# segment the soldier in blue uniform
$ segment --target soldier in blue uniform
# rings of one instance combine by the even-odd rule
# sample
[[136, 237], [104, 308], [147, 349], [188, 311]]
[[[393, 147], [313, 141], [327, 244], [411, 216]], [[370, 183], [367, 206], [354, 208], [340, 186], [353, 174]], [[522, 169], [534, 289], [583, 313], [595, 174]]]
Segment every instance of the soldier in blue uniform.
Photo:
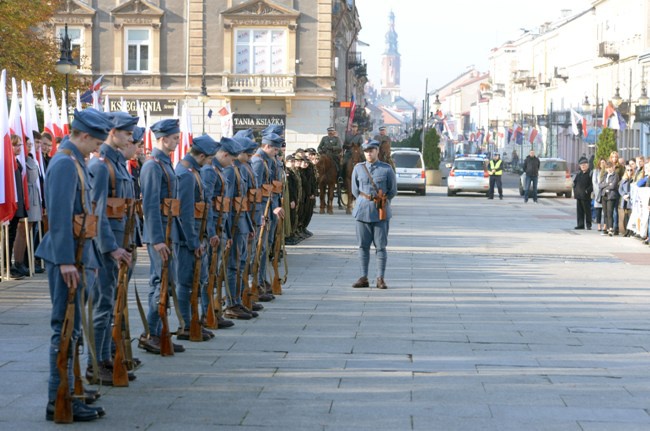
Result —
[[389, 221], [392, 216], [390, 202], [397, 192], [395, 172], [389, 164], [378, 160], [379, 142], [372, 139], [362, 145], [366, 161], [356, 164], [353, 170], [351, 183], [352, 193], [356, 199], [352, 214], [356, 221], [356, 233], [359, 246], [361, 276], [352, 286], [356, 288], [369, 287], [368, 274], [368, 269], [370, 254], [370, 244], [374, 243], [377, 259], [377, 274], [376, 287], [380, 289], [387, 289], [384, 277], [387, 259], [386, 249], [389, 229]]
[[[256, 205], [256, 223], [257, 227], [255, 235], [256, 241], [259, 236], [259, 231], [265, 223], [271, 223], [262, 240], [262, 246], [258, 272], [257, 276], [259, 285], [263, 293], [270, 293], [270, 282], [266, 281], [266, 265], [269, 239], [274, 225], [270, 222], [274, 219], [277, 224], [277, 218], [284, 218], [284, 210], [279, 204], [278, 192], [272, 192], [273, 183], [278, 177], [278, 171], [276, 157], [282, 148], [284, 139], [274, 133], [263, 136], [261, 148], [259, 148], [251, 160], [251, 164], [255, 177], [256, 184], [263, 189], [262, 203]], [[270, 199], [268, 214], [265, 214], [265, 210]], [[252, 253], [251, 259], [255, 259], [255, 253]]]
[[[86, 377], [92, 383], [100, 383], [104, 385], [112, 385], [112, 362], [111, 357], [112, 331], [111, 324], [120, 262], [131, 263], [131, 254], [123, 248], [124, 234], [126, 222], [126, 199], [132, 187], [131, 177], [126, 168], [126, 160], [121, 152], [132, 142], [133, 130], [139, 119], [123, 112], [106, 114], [112, 119], [114, 126], [105, 142], [100, 148], [100, 157], [91, 159], [87, 166], [92, 180], [91, 198], [95, 205], [99, 223], [96, 241], [101, 253], [101, 267], [89, 295], [92, 299], [93, 307], [93, 324], [96, 356], [99, 369], [94, 374], [90, 357]], [[135, 376], [131, 374], [132, 381]]]
[[228, 264], [228, 284], [230, 292], [226, 299], [226, 309], [224, 313], [226, 317], [247, 320], [258, 316], [257, 311], [261, 309], [261, 305], [253, 304], [253, 309], [246, 308], [242, 302], [242, 294], [247, 283], [243, 278], [248, 255], [248, 242], [254, 234], [254, 230], [250, 210], [254, 203], [249, 200], [250, 190], [256, 190], [256, 185], [254, 175], [248, 163], [249, 159], [257, 149], [257, 144], [243, 132], [233, 138], [238, 144], [240, 152], [232, 167], [235, 174], [234, 200], [243, 202], [243, 205], [233, 204], [231, 217], [232, 227], [233, 246], [230, 252]]
[[[45, 179], [45, 193], [50, 225], [50, 229], [43, 238], [36, 252], [36, 257], [45, 261], [52, 303], [51, 326], [53, 332], [49, 352], [50, 373], [48, 387], [48, 402], [46, 410], [46, 420], [54, 420], [55, 401], [60, 380], [56, 362], [60, 345], [61, 333], [67, 306], [69, 289], [76, 289], [74, 300], [75, 313], [73, 338], [69, 346], [76, 346], [76, 340], [80, 335], [81, 291], [84, 287], [83, 272], [78, 264], [89, 270], [97, 269], [100, 264], [100, 257], [95, 242], [88, 238], [81, 239], [84, 241], [80, 262], [76, 261], [78, 240], [74, 236], [73, 221], [75, 215], [91, 214], [90, 180], [84, 158], [97, 149], [106, 138], [113, 125], [102, 113], [90, 108], [83, 111], [75, 111], [71, 134], [62, 141], [56, 155], [51, 159]], [[73, 421], [88, 421], [93, 420], [104, 414], [104, 409], [87, 406], [80, 400], [75, 398], [72, 402]], [[72, 362], [68, 361], [68, 381], [72, 382]]]
[[[177, 262], [177, 280], [176, 284], [179, 308], [185, 324], [183, 328], [177, 331], [177, 340], [190, 340], [189, 326], [192, 317], [190, 303], [193, 286], [195, 260], [202, 259], [207, 245], [201, 243], [199, 235], [202, 223], [203, 211], [209, 211], [209, 201], [205, 192], [205, 186], [201, 177], [200, 173], [203, 166], [211, 166], [213, 158], [217, 151], [217, 143], [208, 134], [195, 138], [189, 153], [176, 165], [176, 172], [178, 179], [178, 194], [180, 201], [180, 219], [185, 237], [184, 241], [175, 244], [175, 251]], [[214, 337], [213, 333], [202, 327], [202, 340], [206, 341]], [[204, 209], [199, 213], [196, 209], [197, 204]], [[197, 288], [200, 289], [200, 280]], [[200, 320], [200, 315], [195, 317]]]
[[[162, 325], [158, 311], [158, 304], [160, 300], [160, 286], [163, 261], [169, 260], [168, 284], [169, 289], [173, 289], [175, 274], [175, 260], [172, 256], [172, 251], [166, 244], [166, 236], [167, 217], [164, 212], [163, 199], [177, 199], [177, 178], [171, 163], [170, 156], [180, 142], [180, 129], [178, 120], [166, 119], [156, 123], [150, 128], [156, 138], [156, 144], [151, 153], [151, 158], [145, 162], [142, 168], [140, 178], [143, 212], [144, 216], [143, 241], [147, 246], [150, 263], [150, 289], [148, 298], [149, 308], [147, 316], [147, 324], [150, 334], [145, 333], [140, 336], [139, 347], [151, 353], [160, 354], [160, 336]], [[172, 243], [177, 243], [184, 238], [183, 230], [175, 216], [172, 225], [171, 239]], [[183, 346], [178, 344], [173, 344], [174, 352], [181, 352], [185, 350]]]
[[[216, 154], [210, 165], [202, 166], [201, 175], [205, 188], [206, 196], [210, 198], [211, 204], [209, 219], [207, 227], [207, 233], [210, 245], [210, 253], [204, 254], [204, 260], [202, 266], [202, 286], [208, 287], [208, 277], [216, 274], [208, 274], [210, 259], [214, 249], [217, 248], [218, 258], [217, 273], [221, 267], [220, 261], [223, 248], [231, 243], [230, 233], [226, 227], [230, 225], [229, 219], [230, 215], [230, 203], [233, 193], [234, 179], [234, 173], [232, 169], [232, 164], [235, 157], [218, 142]], [[206, 315], [208, 311], [209, 295], [215, 294], [204, 288], [201, 295], [202, 314]], [[231, 327], [235, 324], [231, 321], [223, 318], [223, 316], [217, 316], [218, 329]]]

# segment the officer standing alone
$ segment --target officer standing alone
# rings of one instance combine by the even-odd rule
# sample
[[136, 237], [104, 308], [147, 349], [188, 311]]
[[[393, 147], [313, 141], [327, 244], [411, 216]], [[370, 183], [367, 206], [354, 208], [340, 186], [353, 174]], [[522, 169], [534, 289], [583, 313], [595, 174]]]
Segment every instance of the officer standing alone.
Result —
[[488, 171], [489, 175], [489, 184], [488, 199], [494, 199], [494, 194], [495, 184], [498, 189], [499, 199], [503, 199], [502, 181], [503, 167], [503, 162], [500, 158], [499, 153], [493, 153], [493, 159], [489, 161]]
[[396, 177], [395, 173], [390, 165], [378, 160], [379, 143], [373, 139], [362, 145], [366, 161], [355, 165], [352, 174], [351, 188], [356, 200], [352, 214], [356, 221], [356, 234], [359, 245], [361, 277], [352, 286], [356, 288], [369, 287], [368, 272], [370, 253], [370, 244], [374, 243], [376, 251], [377, 271], [376, 287], [380, 289], [387, 289], [384, 278], [387, 259], [387, 253], [386, 249], [391, 215], [390, 201], [397, 194]]

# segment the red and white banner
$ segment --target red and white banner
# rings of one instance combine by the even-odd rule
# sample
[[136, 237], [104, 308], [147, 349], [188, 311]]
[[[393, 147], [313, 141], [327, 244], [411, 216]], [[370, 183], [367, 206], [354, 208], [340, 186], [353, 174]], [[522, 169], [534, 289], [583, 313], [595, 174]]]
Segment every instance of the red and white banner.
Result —
[[0, 221], [5, 222], [13, 218], [17, 208], [17, 199], [15, 179], [14, 173], [15, 169], [15, 160], [13, 153], [10, 136], [9, 121], [9, 114], [7, 102], [6, 87], [6, 70], [3, 70], [0, 79], [0, 167], [1, 171], [0, 178]]

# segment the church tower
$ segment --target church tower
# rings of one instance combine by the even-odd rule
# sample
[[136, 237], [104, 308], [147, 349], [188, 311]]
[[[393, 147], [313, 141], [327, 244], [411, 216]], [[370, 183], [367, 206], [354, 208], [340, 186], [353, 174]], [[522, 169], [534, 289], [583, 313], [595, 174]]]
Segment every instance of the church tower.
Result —
[[393, 100], [400, 95], [400, 55], [398, 51], [398, 36], [395, 30], [395, 16], [392, 9], [389, 15], [389, 29], [385, 36], [385, 49], [382, 58], [381, 91], [381, 95], [390, 95]]

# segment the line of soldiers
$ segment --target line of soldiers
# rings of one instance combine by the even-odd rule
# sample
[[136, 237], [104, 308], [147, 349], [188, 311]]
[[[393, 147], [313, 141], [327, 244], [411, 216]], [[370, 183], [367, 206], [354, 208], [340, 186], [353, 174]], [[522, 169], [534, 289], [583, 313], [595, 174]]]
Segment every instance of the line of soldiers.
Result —
[[[281, 291], [278, 264], [282, 249], [285, 214], [283, 196], [289, 195], [284, 173], [277, 157], [285, 143], [282, 127], [273, 125], [263, 131], [261, 147], [254, 141], [251, 129], [217, 142], [207, 135], [195, 138], [189, 152], [174, 168], [170, 157], [180, 140], [179, 121], [170, 119], [156, 122], [151, 129], [156, 139], [150, 157], [140, 165], [144, 130], [136, 126], [138, 118], [125, 113], [103, 113], [89, 108], [75, 113], [70, 135], [63, 140], [46, 173], [45, 188], [50, 228], [39, 245], [35, 256], [45, 261], [52, 301], [50, 368], [46, 419], [61, 423], [93, 420], [105, 415], [104, 409], [93, 405], [100, 393], [83, 387], [79, 367], [82, 307], [87, 303], [93, 317], [84, 328], [89, 354], [86, 377], [90, 382], [104, 385], [127, 386], [140, 362], [131, 352], [127, 297], [127, 288], [137, 257], [137, 246], [145, 244], [150, 261], [148, 307], [146, 314], [135, 291], [145, 331], [139, 338], [138, 346], [150, 353], [168, 356], [185, 351], [183, 344], [172, 343], [168, 315], [172, 297], [180, 326], [174, 333], [178, 340], [207, 341], [214, 337], [212, 329], [234, 326], [227, 318], [247, 320], [256, 317], [263, 306], [257, 302], [271, 301]], [[272, 282], [267, 277], [267, 261], [274, 266]]]
[[287, 236], [285, 240], [287, 245], [295, 245], [307, 238], [313, 235], [307, 228], [311, 220], [313, 214], [318, 192], [317, 175], [315, 164], [316, 150], [312, 148], [305, 149], [299, 148], [293, 154], [286, 156], [286, 168], [288, 192], [290, 205], [288, 222]]

